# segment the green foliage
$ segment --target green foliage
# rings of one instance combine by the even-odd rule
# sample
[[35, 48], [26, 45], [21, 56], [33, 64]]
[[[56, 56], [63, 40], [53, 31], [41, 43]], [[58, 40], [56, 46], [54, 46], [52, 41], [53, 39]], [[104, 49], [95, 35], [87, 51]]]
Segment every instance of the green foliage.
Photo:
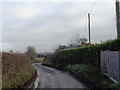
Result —
[[4, 53], [6, 52], [2, 53], [2, 86], [3, 90], [5, 88], [18, 88], [22, 86], [27, 82], [33, 78], [36, 74], [36, 71], [30, 62], [30, 61], [25, 55], [16, 53]]
[[95, 45], [83, 47], [76, 48], [67, 50], [61, 50], [58, 54], [57, 58], [58, 62], [55, 64], [58, 64], [62, 67], [64, 67], [69, 64], [83, 64], [81, 63], [93, 65], [99, 67], [100, 67], [100, 51], [108, 50], [117, 51], [115, 50], [120, 50], [120, 38], [119, 38], [115, 40], [111, 40], [98, 45]]
[[67, 70], [73, 73], [79, 78], [87, 82], [88, 83], [92, 84], [93, 85], [95, 86], [93, 87], [100, 88], [111, 88], [109, 87], [113, 85], [113, 82], [108, 79], [105, 75], [101, 74], [99, 70], [96, 68], [90, 65], [81, 64], [81, 65], [76, 64], [74, 65], [69, 65], [66, 67], [66, 71]]
[[120, 84], [115, 84], [110, 87], [114, 87], [113, 88], [112, 90], [120, 90]]
[[37, 59], [33, 62], [38, 62], [42, 63], [44, 60], [44, 58], [35, 58]]
[[30, 57], [28, 58], [32, 61], [35, 61], [36, 57], [36, 50], [33, 46], [29, 46], [28, 45], [27, 50], [25, 53], [27, 57]]
[[107, 41], [103, 43], [95, 45], [88, 46], [84, 47], [82, 47], [66, 50], [62, 50], [58, 52], [56, 56], [56, 60], [52, 62], [54, 64], [50, 64], [60, 69], [65, 69], [75, 74], [77, 77], [86, 81], [89, 83], [93, 84], [93, 86], [100, 88], [105, 88], [109, 87], [110, 89], [110, 87], [117, 88], [117, 90], [120, 86], [120, 85], [113, 85], [113, 84], [109, 78], [103, 74], [101, 74], [100, 69], [100, 51], [104, 51], [108, 50], [112, 51], [116, 51], [120, 50], [120, 38], [117, 39], [108, 41]]
[[22, 72], [17, 73], [7, 76], [3, 76], [2, 82], [3, 84], [2, 83], [2, 88], [17, 88], [22, 86], [26, 83], [32, 78], [34, 77], [32, 76], [34, 76], [36, 71], [35, 70], [33, 67], [30, 71]]
[[45, 62], [47, 63], [43, 63], [43, 65], [46, 65], [52, 67], [54, 66], [52, 62]]

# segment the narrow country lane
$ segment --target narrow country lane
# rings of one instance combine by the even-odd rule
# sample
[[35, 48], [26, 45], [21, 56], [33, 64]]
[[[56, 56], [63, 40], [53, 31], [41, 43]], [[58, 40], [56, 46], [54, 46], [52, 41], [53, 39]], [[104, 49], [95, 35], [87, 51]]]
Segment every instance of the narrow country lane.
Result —
[[70, 75], [69, 73], [61, 71], [51, 68], [44, 66], [39, 63], [34, 63], [33, 65], [37, 70], [38, 74], [35, 84], [35, 88], [85, 88], [85, 86], [80, 82]]

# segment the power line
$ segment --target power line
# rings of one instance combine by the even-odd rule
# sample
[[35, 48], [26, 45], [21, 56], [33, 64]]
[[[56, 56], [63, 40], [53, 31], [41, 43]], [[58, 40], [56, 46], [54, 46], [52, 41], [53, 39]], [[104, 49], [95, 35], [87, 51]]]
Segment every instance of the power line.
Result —
[[92, 8], [90, 8], [88, 13], [92, 13], [93, 10], [97, 3], [97, 0], [95, 0], [91, 7]]
[[[89, 14], [88, 15], [89, 21], [88, 25], [86, 22], [83, 28], [84, 32], [86, 28], [89, 24], [89, 29], [88, 27], [89, 31], [89, 44], [90, 42], [90, 12], [91, 14], [96, 5], [97, 1], [98, 0], [95, 0], [95, 1], [92, 5], [90, 9], [88, 10]], [[86, 21], [87, 21], [87, 20], [86, 19]]]

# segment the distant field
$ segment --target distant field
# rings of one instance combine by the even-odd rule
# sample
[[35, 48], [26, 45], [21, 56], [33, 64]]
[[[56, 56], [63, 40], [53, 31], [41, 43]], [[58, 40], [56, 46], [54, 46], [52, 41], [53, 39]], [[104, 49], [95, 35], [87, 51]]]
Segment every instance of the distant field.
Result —
[[36, 58], [36, 62], [41, 62], [41, 64], [44, 60], [44, 58]]

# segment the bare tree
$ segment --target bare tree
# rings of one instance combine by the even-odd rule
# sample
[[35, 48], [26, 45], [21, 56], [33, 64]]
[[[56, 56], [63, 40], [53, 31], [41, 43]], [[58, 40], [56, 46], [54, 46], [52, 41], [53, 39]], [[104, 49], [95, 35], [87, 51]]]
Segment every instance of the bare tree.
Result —
[[81, 46], [85, 46], [85, 45], [88, 40], [87, 38], [83, 37], [81, 39], [80, 37], [81, 45]]
[[55, 52], [56, 52], [63, 49], [67, 47], [66, 45], [58, 45], [56, 49], [55, 48]]
[[26, 53], [25, 51], [26, 56], [30, 58], [30, 60], [34, 61], [36, 57], [36, 51], [34, 47], [32, 46], [28, 46], [27, 49]]
[[75, 45], [79, 45], [84, 46], [84, 45], [88, 40], [88, 39], [84, 37], [80, 37], [79, 33], [78, 33], [74, 35], [73, 36], [70, 41], [70, 45], [75, 46]]

